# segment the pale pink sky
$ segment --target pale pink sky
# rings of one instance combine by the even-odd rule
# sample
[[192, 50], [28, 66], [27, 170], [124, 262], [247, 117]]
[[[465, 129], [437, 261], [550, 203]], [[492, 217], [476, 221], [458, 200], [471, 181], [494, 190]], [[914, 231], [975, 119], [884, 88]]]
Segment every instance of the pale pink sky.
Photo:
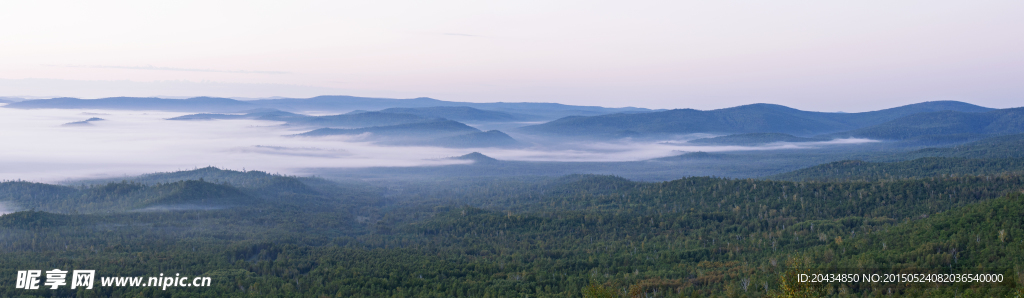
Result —
[[0, 96], [70, 96], [90, 98], [110, 96], [145, 96], [306, 97], [324, 94], [404, 98], [425, 96], [444, 100], [477, 102], [524, 101], [593, 105], [712, 109], [758, 102], [776, 103], [812, 111], [865, 111], [930, 100], [959, 100], [996, 108], [1021, 106], [1024, 83], [1024, 2], [1016, 1], [575, 1], [3, 1], [0, 8]]

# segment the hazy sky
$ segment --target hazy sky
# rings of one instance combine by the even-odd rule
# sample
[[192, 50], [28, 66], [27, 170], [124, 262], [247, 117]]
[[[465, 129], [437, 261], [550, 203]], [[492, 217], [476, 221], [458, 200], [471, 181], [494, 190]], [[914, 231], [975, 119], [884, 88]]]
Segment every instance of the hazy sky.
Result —
[[758, 102], [780, 103], [801, 109], [827, 111], [864, 111], [929, 100], [960, 100], [991, 107], [1021, 106], [1024, 83], [1024, 2], [1020, 1], [380, 1], [247, 1], [2, 1], [0, 9], [0, 96], [153, 96], [306, 97], [324, 94], [407, 98], [423, 96], [458, 102], [535, 101], [593, 105], [712, 109]]

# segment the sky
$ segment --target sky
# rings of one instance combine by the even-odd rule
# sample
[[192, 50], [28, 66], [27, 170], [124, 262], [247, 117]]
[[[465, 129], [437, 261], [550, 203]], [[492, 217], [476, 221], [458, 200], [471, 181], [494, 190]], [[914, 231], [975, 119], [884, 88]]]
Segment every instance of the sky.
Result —
[[326, 94], [400, 98], [428, 97], [452, 101], [485, 102], [543, 102], [624, 107], [713, 109], [760, 102], [781, 104], [805, 110], [860, 112], [931, 100], [958, 100], [995, 108], [1019, 107], [1024, 90], [1024, 2], [1015, 1], [502, 1], [2, 1], [0, 10], [0, 96], [42, 98], [64, 96], [87, 98], [133, 96], [309, 97]]

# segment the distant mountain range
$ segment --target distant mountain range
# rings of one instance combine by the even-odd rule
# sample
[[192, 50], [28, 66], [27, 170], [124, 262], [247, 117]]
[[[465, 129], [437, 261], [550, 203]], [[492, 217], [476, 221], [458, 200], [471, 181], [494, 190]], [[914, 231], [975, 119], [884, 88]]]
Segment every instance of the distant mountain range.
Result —
[[482, 110], [469, 107], [445, 107], [411, 108], [391, 108], [378, 111], [366, 111], [358, 110], [344, 114], [324, 116], [309, 116], [273, 109], [258, 109], [242, 114], [212, 114], [206, 113], [186, 115], [172, 118], [167, 120], [209, 120], [232, 119], [247, 119], [281, 121], [287, 122], [292, 125], [300, 125], [339, 128], [355, 128], [373, 126], [392, 125], [423, 122], [441, 118], [463, 122], [511, 122], [531, 120], [537, 120], [537, 116], [520, 114], [515, 115], [503, 112]]
[[522, 131], [529, 133], [568, 136], [609, 137], [625, 135], [642, 136], [656, 136], [701, 133], [726, 134], [779, 133], [805, 137], [852, 130], [880, 124], [914, 114], [948, 110], [967, 113], [987, 112], [991, 109], [960, 102], [946, 101], [921, 103], [877, 111], [858, 113], [832, 113], [803, 111], [772, 104], [756, 104], [706, 111], [683, 109], [637, 114], [624, 113], [594, 116], [579, 116], [567, 117], [546, 123], [523, 127]]
[[410, 114], [428, 118], [442, 118], [454, 120], [462, 122], [505, 122], [534, 121], [541, 120], [544, 118], [536, 115], [483, 110], [470, 107], [459, 107], [440, 106], [436, 107], [410, 108], [390, 108], [379, 111], [385, 113]]
[[[356, 110], [378, 110], [396, 108], [468, 107], [481, 110], [502, 112], [504, 117], [518, 121], [552, 119], [573, 115], [598, 115], [614, 113], [625, 113], [648, 112], [653, 110], [641, 108], [609, 108], [594, 106], [577, 106], [552, 103], [477, 103], [444, 101], [425, 97], [408, 99], [373, 98], [348, 96], [319, 96], [311, 98], [287, 98], [252, 100], [244, 101], [226, 98], [199, 97], [184, 99], [117, 97], [94, 99], [62, 98], [28, 100], [10, 103], [4, 107], [23, 109], [102, 109], [125, 110], [151, 110], [210, 113], [237, 113], [260, 108], [267, 108], [293, 112], [348, 112]], [[404, 109], [402, 113], [415, 114], [427, 117], [440, 117], [470, 121], [479, 116], [492, 117], [496, 115], [483, 115], [471, 110], [458, 110], [419, 109], [411, 111]]]
[[393, 125], [368, 127], [352, 129], [342, 129], [326, 128], [318, 129], [308, 132], [295, 135], [298, 136], [317, 136], [340, 135], [357, 135], [366, 133], [370, 133], [380, 137], [445, 137], [481, 131], [456, 121], [441, 119], [435, 121]]
[[167, 120], [209, 120], [244, 119], [282, 121], [290, 125], [341, 128], [355, 128], [375, 126], [405, 124], [430, 121], [431, 119], [415, 115], [409, 114], [374, 112], [356, 112], [345, 114], [322, 116], [309, 116], [272, 109], [241, 114], [192, 114], [171, 118]]
[[225, 98], [200, 97], [185, 99], [146, 98], [126, 97], [113, 97], [97, 99], [60, 98], [29, 100], [11, 103], [4, 107], [8, 108], [29, 109], [99, 109], [122, 110], [152, 110], [175, 111], [220, 112], [231, 112], [257, 108], [260, 107], [251, 103]]
[[[915, 146], [964, 143], [993, 136], [1024, 133], [1024, 108], [1002, 109], [998, 110], [955, 101], [931, 101], [876, 111], [856, 113], [835, 113], [803, 111], [775, 104], [755, 104], [705, 111], [691, 109], [653, 110], [638, 108], [611, 108], [543, 103], [476, 103], [443, 101], [429, 98], [397, 99], [342, 96], [320, 96], [306, 99], [286, 98], [243, 101], [225, 98], [200, 97], [187, 99], [140, 98], [119, 97], [88, 100], [73, 98], [26, 100], [5, 104], [7, 108], [30, 109], [38, 108], [197, 111], [202, 113], [169, 118], [175, 120], [247, 119], [281, 121], [287, 125], [320, 128], [300, 135], [307, 136], [334, 134], [355, 135], [369, 133], [376, 142], [392, 144], [443, 145], [449, 147], [514, 147], [523, 145], [497, 128], [517, 136], [531, 135], [555, 141], [571, 139], [600, 140], [628, 139], [649, 140], [678, 139], [677, 135], [710, 134], [723, 136], [689, 141], [694, 145], [759, 145], [777, 142], [823, 141], [838, 138], [860, 138], [896, 141]], [[303, 115], [304, 111], [335, 112], [340, 114], [324, 116]], [[87, 121], [67, 125], [89, 125]], [[543, 124], [525, 125], [545, 121], [552, 120]]]

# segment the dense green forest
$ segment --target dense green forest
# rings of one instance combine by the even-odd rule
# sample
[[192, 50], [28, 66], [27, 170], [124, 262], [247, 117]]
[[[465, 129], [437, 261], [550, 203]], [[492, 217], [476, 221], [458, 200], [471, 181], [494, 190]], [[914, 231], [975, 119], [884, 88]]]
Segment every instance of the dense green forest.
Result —
[[1024, 159], [980, 159], [945, 157], [926, 157], [913, 160], [887, 163], [869, 162], [853, 160], [834, 162], [820, 165], [791, 172], [769, 176], [772, 179], [800, 181], [834, 181], [857, 180], [885, 180], [928, 177], [940, 177], [964, 175], [997, 175], [1003, 173], [1024, 173]]
[[[212, 277], [212, 288], [98, 287], [92, 290], [25, 290], [0, 286], [0, 296], [163, 297], [644, 297], [770, 297], [791, 294], [782, 276], [801, 270], [837, 268], [926, 269], [968, 273], [992, 269], [1006, 274], [1008, 282], [986, 286], [897, 287], [896, 295], [1002, 297], [1016, 292], [1024, 239], [1020, 219], [1024, 214], [1024, 176], [1012, 173], [862, 181], [803, 182], [695, 177], [659, 183], [643, 183], [610, 176], [585, 175], [365, 183], [337, 183], [326, 180], [204, 168], [191, 171], [152, 174], [123, 181], [63, 186], [15, 181], [0, 183], [0, 201], [30, 210], [0, 215], [0, 285], [14, 285], [16, 269], [97, 269], [97, 276], [154, 276], [162, 273]], [[821, 296], [875, 295], [890, 289], [832, 285], [807, 290]]]

